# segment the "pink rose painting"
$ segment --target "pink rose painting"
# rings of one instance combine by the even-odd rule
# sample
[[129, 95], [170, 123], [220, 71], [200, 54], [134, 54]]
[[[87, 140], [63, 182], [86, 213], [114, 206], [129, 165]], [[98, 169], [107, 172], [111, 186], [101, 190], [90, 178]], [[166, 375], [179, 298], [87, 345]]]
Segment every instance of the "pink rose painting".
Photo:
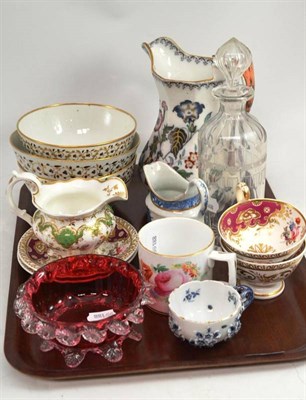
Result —
[[191, 277], [183, 272], [182, 270], [178, 269], [176, 270], [170, 270], [158, 273], [155, 277], [155, 286], [154, 291], [160, 296], [168, 296], [174, 289], [187, 282], [191, 280]]

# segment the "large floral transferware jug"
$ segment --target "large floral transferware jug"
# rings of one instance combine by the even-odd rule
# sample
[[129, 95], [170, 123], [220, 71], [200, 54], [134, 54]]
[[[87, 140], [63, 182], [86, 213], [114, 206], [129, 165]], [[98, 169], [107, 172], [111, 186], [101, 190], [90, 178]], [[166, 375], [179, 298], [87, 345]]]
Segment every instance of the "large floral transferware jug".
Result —
[[[151, 69], [159, 94], [160, 107], [158, 117], [153, 132], [142, 153], [139, 162], [140, 166], [159, 160], [164, 161], [185, 178], [189, 180], [198, 177], [197, 163], [198, 159], [198, 131], [205, 121], [219, 110], [219, 101], [211, 95], [212, 89], [223, 83], [224, 77], [215, 65], [213, 57], [198, 56], [184, 52], [172, 39], [165, 37], [160, 37], [149, 43], [144, 42], [142, 46], [149, 56], [151, 61]], [[246, 73], [244, 80], [253, 85], [254, 82], [252, 68]]]

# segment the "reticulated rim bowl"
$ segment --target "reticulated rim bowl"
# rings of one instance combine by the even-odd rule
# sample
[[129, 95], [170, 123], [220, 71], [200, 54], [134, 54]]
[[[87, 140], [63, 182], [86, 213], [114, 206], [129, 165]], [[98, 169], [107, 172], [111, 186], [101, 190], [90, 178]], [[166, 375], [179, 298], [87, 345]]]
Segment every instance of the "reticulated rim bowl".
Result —
[[45, 157], [42, 155], [33, 154], [28, 151], [23, 144], [21, 140], [18, 136], [18, 132], [16, 131], [11, 134], [10, 139], [10, 144], [14, 151], [22, 155], [27, 158], [36, 160], [37, 162], [46, 163], [56, 163], [59, 165], [82, 165], [91, 162], [97, 162], [101, 161], [109, 162], [115, 159], [122, 159], [131, 154], [137, 153], [136, 152], [140, 142], [140, 138], [138, 133], [136, 132], [133, 139], [132, 143], [131, 148], [120, 154], [115, 155], [107, 157], [90, 159], [89, 158], [83, 159], [57, 159], [49, 157]]
[[[137, 156], [135, 155], [131, 161], [124, 167], [120, 169], [113, 173], [107, 175], [101, 176], [96, 176], [95, 179], [103, 180], [115, 177], [120, 177], [126, 184], [130, 182], [131, 178], [130, 177], [127, 181], [125, 178], [125, 174], [129, 171], [128, 175], [132, 175], [136, 162], [136, 160]], [[45, 177], [42, 175], [37, 175], [42, 182], [45, 183], [50, 183], [50, 184], [55, 182], [59, 180], [55, 178]], [[18, 166], [21, 172], [28, 172], [19, 164], [18, 165]], [[74, 178], [66, 178], [62, 180], [76, 179]], [[91, 178], [82, 178], [85, 179], [93, 179]]]

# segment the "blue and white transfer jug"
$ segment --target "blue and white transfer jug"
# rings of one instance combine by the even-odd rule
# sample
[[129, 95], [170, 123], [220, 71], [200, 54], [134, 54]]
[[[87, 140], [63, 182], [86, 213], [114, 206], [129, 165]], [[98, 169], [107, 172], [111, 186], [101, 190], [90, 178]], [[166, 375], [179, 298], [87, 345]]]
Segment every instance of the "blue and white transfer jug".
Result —
[[146, 164], [143, 168], [145, 177], [149, 188], [149, 193], [145, 200], [148, 211], [149, 220], [153, 220], [166, 217], [183, 217], [192, 218], [204, 222], [204, 213], [207, 207], [209, 194], [205, 182], [199, 178], [194, 178], [188, 181], [166, 163], [161, 161], [157, 161], [150, 164]]
[[[142, 153], [139, 162], [140, 166], [160, 160], [164, 161], [173, 168], [182, 176], [188, 180], [198, 177], [198, 131], [205, 121], [217, 112], [219, 108], [219, 101], [212, 96], [212, 89], [224, 82], [224, 76], [215, 65], [213, 57], [199, 56], [187, 53], [180, 48], [172, 39], [165, 37], [160, 37], [149, 43], [143, 43], [142, 46], [149, 56], [151, 61], [151, 69], [159, 94], [159, 101], [160, 105], [159, 114], [153, 132]], [[253, 65], [241, 79], [249, 86], [254, 86]]]

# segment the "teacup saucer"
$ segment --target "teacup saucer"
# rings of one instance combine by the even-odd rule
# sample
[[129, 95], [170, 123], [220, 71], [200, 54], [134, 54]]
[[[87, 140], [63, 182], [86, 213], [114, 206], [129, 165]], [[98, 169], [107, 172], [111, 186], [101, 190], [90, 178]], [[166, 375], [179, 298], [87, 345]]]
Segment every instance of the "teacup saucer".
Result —
[[[25, 232], [18, 243], [17, 254], [18, 261], [23, 269], [27, 272], [31, 274], [44, 265], [55, 260], [70, 255], [65, 253], [49, 248], [35, 236], [35, 235], [31, 227], [30, 229]], [[118, 217], [116, 217], [117, 224], [114, 233], [104, 242], [91, 253], [102, 255], [117, 257], [125, 261], [131, 261], [135, 256], [137, 252], [138, 240], [138, 235], [136, 229], [128, 222]]]

